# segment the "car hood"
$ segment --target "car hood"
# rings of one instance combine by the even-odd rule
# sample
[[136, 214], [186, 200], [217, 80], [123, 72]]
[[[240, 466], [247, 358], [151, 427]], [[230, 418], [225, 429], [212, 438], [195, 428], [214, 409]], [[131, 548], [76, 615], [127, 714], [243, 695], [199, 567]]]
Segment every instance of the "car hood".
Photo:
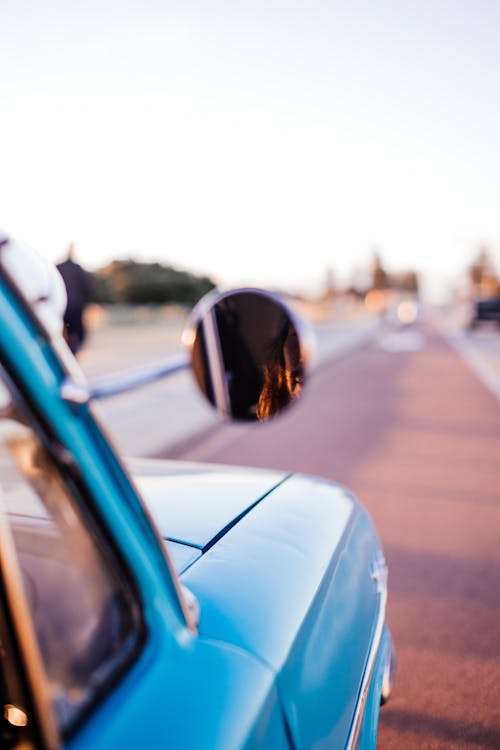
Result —
[[229, 467], [178, 461], [147, 459], [132, 459], [127, 462], [128, 469], [162, 537], [166, 543], [176, 569], [180, 573], [205, 552], [257, 504], [287, 478], [288, 474], [283, 472]]

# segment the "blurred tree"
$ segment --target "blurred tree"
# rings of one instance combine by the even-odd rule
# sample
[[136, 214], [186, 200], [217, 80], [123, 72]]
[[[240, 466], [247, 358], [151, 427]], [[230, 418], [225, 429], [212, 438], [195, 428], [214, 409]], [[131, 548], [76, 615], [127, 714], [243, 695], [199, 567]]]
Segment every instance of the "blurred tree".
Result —
[[200, 276], [157, 263], [148, 263], [131, 260], [116, 260], [93, 273], [95, 283], [96, 301], [103, 303], [156, 304], [177, 303], [189, 305], [193, 305], [207, 292], [215, 286], [214, 282], [206, 276]]
[[329, 266], [325, 268], [323, 279], [323, 292], [322, 297], [326, 300], [333, 300], [336, 296], [336, 289], [335, 276], [332, 267]]
[[345, 295], [350, 296], [354, 299], [359, 301], [364, 299], [366, 294], [366, 290], [362, 289], [355, 285], [351, 284], [346, 289], [344, 293]]
[[469, 268], [469, 277], [473, 285], [479, 285], [487, 278], [495, 275], [492, 261], [487, 246], [483, 245], [480, 248], [477, 256]]
[[383, 267], [381, 258], [378, 252], [375, 252], [373, 256], [372, 270], [371, 275], [371, 285], [372, 289], [380, 289], [378, 290], [386, 289], [388, 285], [388, 277], [387, 273]]
[[419, 282], [418, 275], [415, 271], [412, 270], [406, 271], [396, 274], [390, 275], [389, 286], [403, 292], [407, 292], [417, 295], [419, 288]]

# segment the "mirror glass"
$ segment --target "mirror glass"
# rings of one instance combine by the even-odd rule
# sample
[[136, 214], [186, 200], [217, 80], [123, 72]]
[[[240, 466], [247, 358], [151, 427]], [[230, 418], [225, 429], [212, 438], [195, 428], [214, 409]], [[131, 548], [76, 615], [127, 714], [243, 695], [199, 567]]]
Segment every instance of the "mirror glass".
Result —
[[281, 300], [269, 293], [258, 290], [239, 290], [222, 294], [209, 293], [193, 311], [188, 337], [192, 346], [192, 368], [199, 388], [214, 407], [224, 415], [239, 420], [264, 421], [279, 413], [299, 397], [304, 383], [306, 358], [303, 342], [299, 332], [300, 322]]

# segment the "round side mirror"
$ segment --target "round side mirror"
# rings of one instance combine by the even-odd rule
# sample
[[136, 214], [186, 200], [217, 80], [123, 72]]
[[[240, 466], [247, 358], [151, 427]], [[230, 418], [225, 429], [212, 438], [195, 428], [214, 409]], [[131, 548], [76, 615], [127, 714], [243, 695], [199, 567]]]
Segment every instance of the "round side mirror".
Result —
[[195, 306], [182, 339], [191, 347], [192, 370], [200, 390], [214, 407], [225, 416], [244, 421], [264, 421], [279, 413], [297, 400], [302, 392], [313, 345], [308, 325], [296, 315], [276, 296], [264, 291], [252, 289], [241, 289], [222, 294], [211, 291]]

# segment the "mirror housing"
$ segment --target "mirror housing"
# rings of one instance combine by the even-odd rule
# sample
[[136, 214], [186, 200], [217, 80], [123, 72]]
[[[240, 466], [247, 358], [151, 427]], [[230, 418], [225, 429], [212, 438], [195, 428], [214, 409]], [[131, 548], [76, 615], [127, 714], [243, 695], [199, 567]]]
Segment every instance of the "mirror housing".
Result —
[[203, 297], [193, 310], [183, 335], [183, 341], [191, 350], [191, 364], [195, 379], [201, 392], [222, 415], [241, 421], [264, 421], [284, 410], [300, 396], [311, 361], [314, 347], [312, 330], [309, 325], [276, 295], [257, 289], [244, 288], [222, 293], [213, 291]]

